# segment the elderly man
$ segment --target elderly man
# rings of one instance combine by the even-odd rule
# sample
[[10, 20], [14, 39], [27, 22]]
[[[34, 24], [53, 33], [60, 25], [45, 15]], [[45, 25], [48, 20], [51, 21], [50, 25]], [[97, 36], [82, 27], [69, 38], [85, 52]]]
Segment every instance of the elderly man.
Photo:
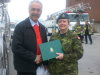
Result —
[[17, 25], [14, 32], [13, 37], [12, 45], [12, 49], [14, 57], [14, 66], [17, 71], [17, 75], [36, 75], [36, 71], [37, 67], [43, 64], [45, 65], [48, 63], [46, 62], [42, 62], [40, 48], [39, 49], [39, 44], [46, 42], [47, 42], [46, 28], [41, 24], [38, 20], [42, 12], [42, 5], [40, 1], [35, 1], [35, 0], [31, 2], [30, 1], [29, 10], [29, 17], [24, 20]]

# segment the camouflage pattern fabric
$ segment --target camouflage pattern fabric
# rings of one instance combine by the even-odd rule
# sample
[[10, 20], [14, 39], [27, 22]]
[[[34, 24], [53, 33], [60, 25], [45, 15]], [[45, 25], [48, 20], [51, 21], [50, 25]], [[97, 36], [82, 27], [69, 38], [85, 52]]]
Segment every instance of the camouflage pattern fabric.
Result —
[[48, 69], [50, 73], [50, 75], [78, 75], [78, 62], [77, 62], [83, 55], [83, 48], [80, 40], [76, 34], [73, 34], [73, 32], [69, 31], [62, 37], [60, 34], [61, 33], [57, 33], [51, 36], [50, 40], [56, 40], [57, 39], [61, 41], [62, 46], [64, 54], [64, 56], [63, 60], [61, 60], [53, 59], [49, 60], [49, 64]]
[[85, 26], [77, 25], [74, 27], [74, 30], [76, 34], [85, 34], [84, 27]]
[[[93, 32], [93, 26], [92, 25], [88, 25], [89, 34], [92, 34]], [[86, 31], [86, 25], [84, 25], [84, 31]]]

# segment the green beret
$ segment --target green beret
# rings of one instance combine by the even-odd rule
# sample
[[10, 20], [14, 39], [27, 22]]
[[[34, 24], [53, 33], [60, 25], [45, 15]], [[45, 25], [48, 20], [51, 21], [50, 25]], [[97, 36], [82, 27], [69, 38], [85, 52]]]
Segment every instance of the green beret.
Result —
[[62, 15], [61, 13], [57, 19], [57, 24], [59, 20], [60, 19], [69, 19], [69, 15], [66, 13], [62, 13]]

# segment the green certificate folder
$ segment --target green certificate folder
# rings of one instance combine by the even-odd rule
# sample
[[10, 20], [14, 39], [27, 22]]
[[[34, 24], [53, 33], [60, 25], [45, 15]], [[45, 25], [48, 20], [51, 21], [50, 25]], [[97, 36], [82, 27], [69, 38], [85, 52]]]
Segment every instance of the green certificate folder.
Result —
[[55, 53], [63, 53], [62, 48], [60, 41], [61, 40], [56, 40], [52, 41], [40, 44], [40, 49], [42, 56], [43, 61], [51, 59], [56, 57], [58, 55]]

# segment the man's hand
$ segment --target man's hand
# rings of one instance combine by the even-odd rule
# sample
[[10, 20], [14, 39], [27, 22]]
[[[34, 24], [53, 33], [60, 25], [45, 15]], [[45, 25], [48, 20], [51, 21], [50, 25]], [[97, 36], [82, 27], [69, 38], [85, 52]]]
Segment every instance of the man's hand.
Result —
[[42, 62], [42, 60], [41, 55], [37, 55], [35, 61], [36, 64], [38, 64]]
[[56, 53], [58, 56], [55, 58], [58, 59], [62, 60], [64, 56], [64, 54], [62, 53]]

